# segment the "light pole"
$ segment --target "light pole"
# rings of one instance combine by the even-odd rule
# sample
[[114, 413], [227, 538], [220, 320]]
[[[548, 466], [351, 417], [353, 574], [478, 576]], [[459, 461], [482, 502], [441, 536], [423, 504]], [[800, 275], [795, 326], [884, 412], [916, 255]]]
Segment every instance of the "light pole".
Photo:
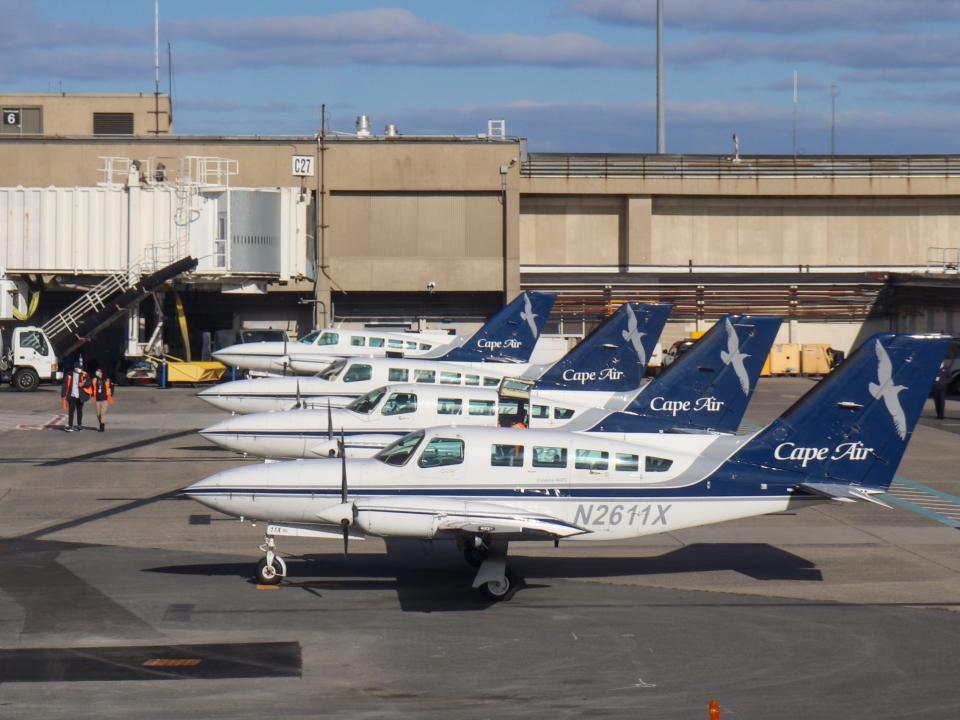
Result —
[[657, 25], [656, 74], [656, 132], [657, 154], [666, 154], [663, 87], [664, 76], [663, 59], [663, 0], [657, 0], [657, 16], [656, 21]]
[[835, 82], [830, 85], [831, 99], [831, 156], [836, 155], [836, 99], [839, 94], [839, 90]]

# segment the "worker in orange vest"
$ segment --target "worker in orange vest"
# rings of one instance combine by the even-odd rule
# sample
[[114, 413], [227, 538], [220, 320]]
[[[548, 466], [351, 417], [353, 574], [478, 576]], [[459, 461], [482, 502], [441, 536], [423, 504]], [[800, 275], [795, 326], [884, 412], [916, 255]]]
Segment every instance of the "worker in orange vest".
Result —
[[113, 384], [109, 379], [105, 377], [102, 369], [96, 369], [95, 376], [91, 382], [91, 393], [95, 403], [97, 417], [99, 424], [99, 432], [104, 432], [105, 428], [105, 421], [108, 405], [113, 403]]
[[[64, 409], [68, 410], [68, 424], [65, 431], [72, 432], [82, 429], [83, 404], [89, 397], [91, 393], [90, 380], [89, 376], [83, 368], [83, 359], [76, 361], [71, 371], [65, 375], [61, 387], [61, 401]], [[76, 414], [76, 425], [74, 425], [74, 418]]]

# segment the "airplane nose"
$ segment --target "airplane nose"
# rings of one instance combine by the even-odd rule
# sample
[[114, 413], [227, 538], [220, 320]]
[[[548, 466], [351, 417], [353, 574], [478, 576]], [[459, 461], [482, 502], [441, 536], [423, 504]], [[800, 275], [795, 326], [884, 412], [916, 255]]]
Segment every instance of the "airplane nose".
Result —
[[232, 416], [200, 430], [199, 434], [208, 439], [247, 431], [256, 426], [251, 423], [256, 420], [255, 416]]
[[181, 494], [195, 499], [199, 499], [227, 484], [227, 477], [231, 471], [224, 471], [200, 480], [192, 484], [181, 490]]

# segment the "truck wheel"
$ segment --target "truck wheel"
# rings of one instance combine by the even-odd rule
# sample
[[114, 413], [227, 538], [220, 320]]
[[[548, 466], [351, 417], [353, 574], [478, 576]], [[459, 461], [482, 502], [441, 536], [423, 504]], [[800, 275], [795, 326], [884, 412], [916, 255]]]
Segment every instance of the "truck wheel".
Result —
[[35, 370], [31, 368], [22, 368], [17, 370], [13, 377], [13, 385], [19, 391], [35, 391], [39, 384], [39, 376]]

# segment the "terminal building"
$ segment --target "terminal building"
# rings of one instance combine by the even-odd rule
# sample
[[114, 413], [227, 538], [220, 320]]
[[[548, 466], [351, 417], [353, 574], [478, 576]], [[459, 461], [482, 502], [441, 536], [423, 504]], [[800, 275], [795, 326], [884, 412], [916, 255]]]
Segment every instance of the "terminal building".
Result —
[[[801, 157], [533, 153], [498, 120], [459, 136], [410, 136], [384, 119], [381, 133], [363, 116], [353, 132], [291, 137], [184, 136], [173, 133], [173, 109], [167, 95], [52, 95], [0, 95], [4, 119], [0, 136], [0, 318], [52, 315], [105, 277], [144, 274], [191, 255], [197, 268], [172, 282], [195, 332], [267, 326], [303, 335], [313, 324], [383, 325], [468, 328], [523, 289], [558, 292], [550, 333], [579, 337], [626, 299], [672, 302], [675, 308], [664, 343], [703, 328], [728, 311], [783, 315], [782, 342], [826, 343], [846, 352], [864, 334], [881, 329], [958, 332], [960, 300], [960, 156]], [[125, 347], [131, 353], [163, 310], [146, 302], [130, 311]]]

